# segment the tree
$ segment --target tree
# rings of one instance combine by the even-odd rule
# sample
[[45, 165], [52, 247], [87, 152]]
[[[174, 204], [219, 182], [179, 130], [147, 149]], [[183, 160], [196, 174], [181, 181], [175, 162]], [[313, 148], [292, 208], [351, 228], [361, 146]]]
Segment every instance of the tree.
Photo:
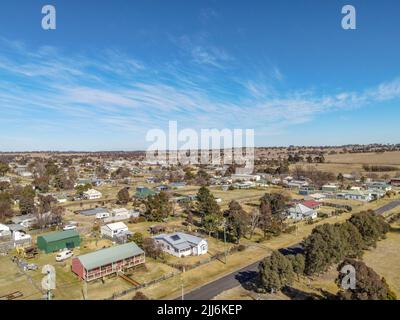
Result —
[[298, 254], [294, 255], [288, 255], [287, 257], [291, 262], [293, 269], [294, 272], [299, 276], [299, 275], [303, 275], [305, 270], [305, 256], [302, 254]]
[[112, 177], [118, 179], [124, 179], [129, 177], [130, 176], [130, 172], [129, 169], [123, 167], [119, 167], [116, 171], [111, 174]]
[[293, 280], [294, 276], [293, 268], [290, 260], [283, 255], [279, 251], [274, 251], [271, 255], [263, 260], [259, 265], [259, 276], [261, 289], [263, 289], [271, 293], [273, 293], [280, 290], [286, 286], [291, 284]]
[[139, 291], [132, 297], [132, 300], [150, 300], [143, 292]]
[[251, 211], [250, 226], [250, 239], [252, 238], [256, 228], [259, 226], [260, 218], [260, 212], [258, 208], [253, 208], [252, 213]]
[[135, 243], [140, 247], [143, 247], [144, 239], [143, 234], [139, 232], [135, 232], [130, 238], [129, 240]]
[[160, 192], [160, 193], [153, 196], [149, 196], [145, 203], [146, 209], [144, 214], [148, 221], [162, 221], [170, 215], [172, 211], [172, 205], [169, 201], [168, 195], [164, 192]]
[[203, 217], [202, 221], [202, 225], [205, 230], [208, 231], [209, 235], [218, 231], [221, 225], [222, 219], [222, 218], [220, 214], [212, 213], [213, 214], [208, 214]]
[[203, 186], [199, 190], [197, 194], [197, 209], [200, 214], [202, 226], [210, 233], [217, 231], [220, 225], [222, 217], [220, 208], [215, 199], [208, 188]]
[[2, 192], [10, 188], [10, 183], [6, 181], [1, 181], [0, 184], [0, 192]]
[[45, 165], [46, 175], [49, 176], [55, 176], [59, 174], [60, 170], [59, 168], [53, 160], [49, 160]]
[[156, 242], [153, 238], [145, 238], [143, 242], [143, 249], [145, 252], [146, 256], [150, 257], [154, 259], [159, 259], [164, 257], [164, 254], [161, 248], [161, 245]]
[[49, 177], [47, 176], [37, 176], [34, 178], [33, 185], [34, 187], [41, 192], [45, 193], [49, 191]]
[[9, 168], [8, 164], [2, 161], [0, 161], [0, 176], [2, 176], [2, 177], [8, 172], [10, 168]]
[[201, 216], [203, 217], [207, 215], [214, 214], [219, 214], [220, 212], [220, 208], [214, 197], [208, 188], [203, 186], [199, 190], [197, 194], [197, 209]]
[[281, 231], [283, 226], [282, 218], [282, 214], [286, 205], [287, 197], [281, 194], [275, 193], [266, 193], [260, 200], [260, 219], [259, 224], [264, 233], [264, 237], [266, 237], [267, 233], [270, 232], [278, 235]]
[[19, 196], [19, 206], [21, 214], [24, 215], [34, 213], [35, 209], [34, 199], [35, 197], [35, 193], [31, 186], [25, 186], [21, 192]]
[[64, 215], [66, 210], [65, 207], [60, 206], [56, 206], [51, 209], [52, 218], [54, 223], [59, 224], [62, 222], [63, 218]]
[[328, 224], [324, 224], [314, 228], [311, 235], [303, 242], [305, 253], [306, 262], [305, 273], [308, 275], [324, 272], [334, 263], [339, 263], [346, 255], [345, 248], [343, 245], [341, 235], [338, 226]]
[[108, 176], [109, 172], [104, 166], [97, 166], [95, 170], [96, 176], [101, 179], [105, 179]]
[[363, 254], [363, 250], [365, 246], [365, 244], [361, 235], [357, 228], [353, 224], [348, 221], [345, 222], [336, 226], [339, 230], [342, 241], [342, 246], [345, 252], [345, 256], [348, 258], [361, 258]]
[[372, 211], [365, 211], [352, 215], [349, 221], [356, 227], [361, 235], [366, 246], [371, 247], [375, 247], [378, 240], [382, 239], [389, 230], [390, 226], [384, 221], [382, 217], [378, 216]]
[[1, 192], [0, 195], [0, 221], [4, 221], [5, 219], [13, 216], [14, 214], [12, 207], [12, 199], [10, 194], [5, 192]]
[[194, 178], [195, 180], [195, 174], [194, 176], [192, 168], [188, 167], [187, 167], [183, 169], [185, 173], [184, 180], [187, 182], [191, 182]]
[[82, 196], [84, 193], [85, 192], [92, 188], [92, 185], [90, 184], [86, 184], [84, 185], [80, 185], [76, 186], [75, 191], [76, 189], [76, 193], [78, 196]]
[[227, 230], [232, 240], [236, 241], [236, 243], [240, 243], [240, 238], [244, 236], [249, 230], [250, 222], [250, 217], [247, 213], [241, 206], [238, 202], [233, 200], [229, 203], [229, 208], [226, 213], [227, 217]]
[[129, 202], [130, 198], [129, 191], [129, 187], [128, 189], [127, 187], [122, 189], [118, 192], [117, 197], [118, 203], [121, 204], [125, 205]]
[[49, 195], [47, 196], [39, 195], [39, 202], [38, 207], [35, 213], [37, 218], [37, 224], [39, 228], [43, 228], [48, 225], [51, 224], [56, 223], [60, 223], [62, 220], [62, 211], [60, 211], [60, 216], [59, 214], [58, 218], [56, 222], [55, 220], [52, 213], [52, 205], [57, 202], [55, 198]]
[[195, 182], [197, 185], [204, 186], [209, 185], [210, 178], [211, 178], [209, 174], [203, 170], [199, 170], [196, 175]]
[[346, 274], [340, 272], [345, 266], [349, 265], [354, 266], [356, 278], [356, 285], [355, 289], [349, 289], [345, 291], [343, 290], [339, 292], [338, 297], [343, 300], [397, 300], [396, 296], [390, 289], [384, 278], [382, 278], [371, 268], [367, 266], [364, 262], [351, 259], [345, 259], [338, 267], [339, 274], [336, 282], [340, 287]]

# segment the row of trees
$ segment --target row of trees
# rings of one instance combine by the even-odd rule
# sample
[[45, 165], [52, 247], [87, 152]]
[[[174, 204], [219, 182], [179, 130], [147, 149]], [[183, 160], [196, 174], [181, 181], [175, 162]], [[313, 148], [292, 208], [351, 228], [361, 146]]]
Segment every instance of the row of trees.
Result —
[[376, 246], [376, 242], [384, 237], [389, 230], [389, 225], [380, 217], [376, 215], [371, 211], [354, 214], [348, 221], [342, 224], [333, 224], [335, 225], [326, 224], [316, 227], [308, 238], [304, 240], [305, 258], [306, 263], [305, 272], [308, 275], [324, 272], [332, 265], [340, 262], [345, 258], [361, 258], [363, 254], [363, 250]]
[[[272, 292], [279, 290], [293, 282], [295, 275], [311, 275], [323, 273], [331, 266], [344, 261], [337, 270], [341, 270], [344, 265], [351, 264], [357, 271], [357, 288], [346, 292], [341, 291], [338, 297], [342, 299], [392, 299], [394, 295], [389, 289], [385, 281], [363, 263], [354, 259], [361, 259], [364, 250], [376, 246], [377, 241], [383, 238], [389, 229], [389, 225], [380, 217], [376, 215], [371, 211], [354, 214], [346, 223], [331, 225], [327, 224], [316, 227], [308, 238], [303, 242], [304, 254], [291, 255], [285, 256], [277, 251], [262, 261], [259, 266], [259, 284], [261, 290]], [[339, 284], [343, 278], [343, 274], [339, 274], [337, 280]]]

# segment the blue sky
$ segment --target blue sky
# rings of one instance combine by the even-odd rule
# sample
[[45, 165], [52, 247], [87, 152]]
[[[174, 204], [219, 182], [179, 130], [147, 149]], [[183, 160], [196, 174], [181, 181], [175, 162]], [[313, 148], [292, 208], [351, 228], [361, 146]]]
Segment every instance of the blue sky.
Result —
[[[149, 129], [167, 128], [169, 121], [178, 121], [178, 129], [191, 128], [197, 130], [209, 128], [255, 129], [257, 146], [304, 145], [326, 145], [360, 143], [399, 143], [400, 95], [400, 4], [397, 0], [365, 1], [338, 1], [298, 0], [262, 1], [194, 0], [76, 1], [2, 0], [0, 4], [0, 150], [126, 150], [145, 149], [150, 144], [144, 140]], [[44, 31], [41, 27], [41, 7], [46, 4], [54, 4], [57, 10], [57, 31]], [[342, 30], [341, 25], [341, 8], [346, 4], [353, 4], [357, 11], [357, 30]]]

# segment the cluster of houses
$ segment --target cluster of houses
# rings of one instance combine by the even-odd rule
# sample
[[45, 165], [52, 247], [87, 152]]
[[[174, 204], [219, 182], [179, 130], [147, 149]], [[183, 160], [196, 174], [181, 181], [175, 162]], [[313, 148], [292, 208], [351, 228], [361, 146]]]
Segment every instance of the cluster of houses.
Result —
[[103, 222], [108, 223], [121, 221], [126, 220], [133, 218], [138, 218], [140, 215], [140, 211], [135, 209], [130, 210], [125, 208], [115, 208], [110, 210], [106, 208], [92, 208], [94, 209], [89, 209], [77, 211], [80, 214], [86, 216], [93, 216], [97, 219], [101, 219]]
[[5, 244], [10, 248], [20, 246], [27, 246], [31, 245], [32, 241], [32, 236], [26, 232], [26, 227], [20, 224], [0, 224], [0, 241]]

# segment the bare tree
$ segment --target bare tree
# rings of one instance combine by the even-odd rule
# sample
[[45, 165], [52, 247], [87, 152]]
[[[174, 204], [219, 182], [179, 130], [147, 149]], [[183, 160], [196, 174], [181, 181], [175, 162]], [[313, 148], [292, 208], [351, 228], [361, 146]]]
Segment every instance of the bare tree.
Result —
[[253, 208], [252, 213], [251, 211], [251, 216], [250, 233], [250, 239], [251, 239], [254, 233], [255, 229], [259, 226], [260, 220], [260, 212], [258, 208]]

